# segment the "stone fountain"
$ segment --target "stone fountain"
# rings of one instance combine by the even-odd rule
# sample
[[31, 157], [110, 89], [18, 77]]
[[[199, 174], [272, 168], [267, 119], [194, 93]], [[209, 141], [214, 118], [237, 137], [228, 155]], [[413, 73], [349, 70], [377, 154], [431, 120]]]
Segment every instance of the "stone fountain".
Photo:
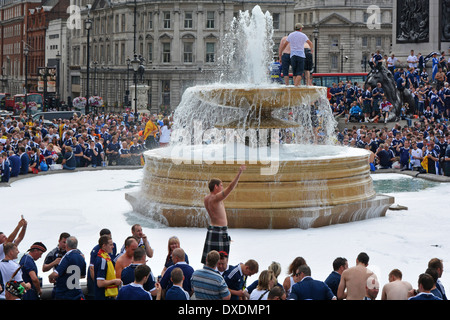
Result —
[[[365, 150], [334, 145], [334, 129], [336, 125], [326, 98], [327, 88], [305, 86], [295, 87], [266, 83], [234, 84], [214, 83], [216, 84], [187, 88], [175, 113], [175, 121], [169, 147], [155, 149], [144, 152], [145, 160], [144, 175], [140, 191], [126, 194], [126, 199], [131, 203], [133, 210], [171, 227], [207, 227], [208, 216], [203, 206], [203, 197], [209, 193], [208, 182], [213, 177], [221, 179], [225, 186], [234, 178], [241, 164], [246, 164], [247, 170], [242, 174], [238, 186], [225, 201], [229, 228], [265, 228], [274, 229], [319, 227], [383, 216], [394, 201], [392, 197], [378, 194], [374, 191], [368, 163], [369, 153]], [[251, 15], [256, 17], [259, 13], [256, 6]], [[291, 138], [287, 140], [279, 138], [287, 135]]]

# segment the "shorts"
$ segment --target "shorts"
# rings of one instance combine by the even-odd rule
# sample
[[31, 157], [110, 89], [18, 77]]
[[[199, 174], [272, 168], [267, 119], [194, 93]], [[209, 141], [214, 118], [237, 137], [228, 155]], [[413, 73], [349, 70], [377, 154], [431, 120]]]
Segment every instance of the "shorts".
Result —
[[304, 70], [307, 71], [312, 71], [313, 69], [313, 56], [310, 49], [305, 49], [305, 54], [306, 58], [305, 59]]
[[291, 57], [291, 64], [293, 71], [293, 76], [300, 76], [302, 75], [304, 71], [305, 61], [306, 59], [302, 57], [294, 55], [294, 56]]
[[206, 264], [206, 257], [208, 253], [212, 250], [220, 251], [224, 251], [229, 255], [230, 245], [230, 238], [227, 231], [229, 229], [225, 226], [221, 227], [217, 226], [208, 226], [207, 234], [206, 237], [202, 256], [201, 261], [202, 264]]
[[286, 53], [284, 53], [281, 58], [282, 68], [283, 77], [289, 75], [289, 68], [291, 63], [290, 54]]

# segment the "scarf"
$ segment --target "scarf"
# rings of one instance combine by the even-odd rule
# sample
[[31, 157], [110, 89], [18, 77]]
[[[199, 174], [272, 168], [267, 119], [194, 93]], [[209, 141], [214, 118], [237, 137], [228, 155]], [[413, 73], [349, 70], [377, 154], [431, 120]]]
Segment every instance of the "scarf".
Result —
[[[98, 256], [106, 260], [107, 262], [106, 276], [106, 280], [112, 280], [116, 278], [114, 266], [108, 253], [101, 249], [100, 249], [98, 253]], [[108, 297], [114, 297], [118, 295], [118, 286], [116, 285], [112, 285], [114, 286], [109, 286], [105, 288], [105, 296]]]

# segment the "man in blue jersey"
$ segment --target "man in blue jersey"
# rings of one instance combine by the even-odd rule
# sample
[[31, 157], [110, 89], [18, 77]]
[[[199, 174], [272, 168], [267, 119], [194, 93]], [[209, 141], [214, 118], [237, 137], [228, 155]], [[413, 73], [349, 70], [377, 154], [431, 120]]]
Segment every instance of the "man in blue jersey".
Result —
[[190, 279], [195, 270], [191, 266], [186, 263], [185, 258], [185, 251], [181, 248], [175, 248], [172, 253], [172, 260], [174, 264], [167, 269], [162, 278], [160, 282], [163, 293], [163, 297], [167, 291], [171, 288], [173, 284], [170, 278], [172, 270], [176, 268], [180, 268], [183, 272], [185, 279], [183, 282], [183, 289], [190, 294], [192, 293], [192, 289]]
[[245, 290], [247, 278], [257, 273], [259, 268], [258, 264], [255, 260], [251, 259], [245, 263], [241, 263], [224, 273], [224, 278], [227, 284], [231, 294], [231, 300], [248, 300], [250, 294]]
[[[143, 286], [146, 283], [151, 271], [147, 265], [143, 264], [137, 267], [135, 271], [135, 281], [129, 284], [124, 286], [120, 289], [116, 300], [152, 300], [152, 296], [151, 296], [150, 292], [146, 291]], [[160, 300], [160, 288], [159, 284], [155, 284], [158, 291], [157, 299], [155, 300]]]
[[414, 290], [415, 295], [414, 296], [409, 298], [408, 300], [442, 300], [431, 293], [431, 289], [433, 288], [435, 284], [434, 280], [431, 275], [427, 274], [428, 273], [424, 273], [419, 276], [418, 283], [418, 290]]
[[[88, 299], [94, 299], [94, 264], [96, 258], [99, 250], [100, 250], [100, 247], [98, 243], [91, 251], [90, 255], [89, 266], [89, 270], [87, 278], [88, 292]], [[115, 243], [113, 245], [113, 249], [110, 255], [112, 261], [115, 261], [117, 256], [117, 247]], [[108, 235], [106, 236], [112, 237], [110, 229], [104, 228], [100, 230], [99, 236]], [[132, 282], [133, 280], [129, 281]]]
[[[165, 295], [165, 300], [190, 300], [190, 295], [187, 291], [183, 289], [183, 283], [186, 278], [185, 277], [182, 270], [180, 268], [176, 267], [171, 272], [170, 277], [173, 284], [173, 286], [168, 290], [167, 291]], [[190, 279], [187, 280], [190, 282]]]
[[342, 257], [337, 257], [333, 262], [333, 270], [324, 282], [331, 290], [336, 297], [337, 295], [337, 291], [340, 281], [342, 273], [344, 270], [348, 269], [348, 260]]
[[55, 283], [55, 294], [54, 298], [57, 300], [84, 300], [85, 298], [80, 285], [80, 280], [86, 277], [86, 262], [84, 257], [81, 252], [77, 249], [78, 245], [77, 237], [71, 236], [66, 239], [66, 253], [62, 258], [60, 262], [53, 272], [49, 276], [49, 280], [51, 283]]
[[[134, 282], [135, 278], [135, 272], [136, 268], [140, 265], [146, 264], [146, 254], [144, 248], [139, 247], [134, 250], [133, 255], [133, 262], [128, 266], [122, 270], [121, 275], [121, 279], [124, 285], [130, 284], [130, 283]], [[156, 297], [158, 292], [156, 289], [156, 283], [155, 278], [151, 270], [146, 283], [142, 283], [145, 290], [150, 292], [154, 298]]]
[[9, 182], [11, 170], [10, 169], [10, 163], [6, 152], [4, 152], [0, 154], [0, 164], [1, 178], [1, 182], [5, 182], [7, 183]]
[[99, 245], [100, 249], [94, 262], [94, 286], [95, 300], [114, 300], [117, 296], [118, 292], [118, 288], [122, 283], [121, 279], [116, 278], [114, 267], [110, 254], [113, 252], [114, 247], [114, 243], [111, 237], [104, 235], [99, 238]]
[[38, 275], [38, 270], [35, 261], [41, 258], [42, 254], [47, 250], [44, 244], [40, 242], [35, 242], [29, 249], [27, 254], [23, 255], [19, 263], [22, 267], [22, 277], [24, 282], [31, 284], [31, 288], [23, 295], [22, 300], [38, 300], [41, 294], [41, 284]]

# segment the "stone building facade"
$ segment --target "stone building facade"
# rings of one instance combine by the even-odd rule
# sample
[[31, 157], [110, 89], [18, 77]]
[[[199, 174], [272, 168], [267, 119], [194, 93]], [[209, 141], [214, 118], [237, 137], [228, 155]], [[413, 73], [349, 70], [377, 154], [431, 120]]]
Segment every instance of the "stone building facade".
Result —
[[[124, 104], [127, 88], [133, 86], [133, 70], [127, 63], [127, 59], [134, 60], [134, 8], [136, 4], [136, 54], [144, 59], [145, 72], [138, 82], [148, 86], [148, 109], [154, 112], [161, 110], [173, 110], [179, 103], [184, 90], [190, 86], [207, 83], [217, 66], [217, 58], [221, 53], [221, 40], [226, 32], [228, 25], [240, 10], [252, 10], [255, 5], [259, 5], [264, 12], [269, 11], [274, 19], [274, 42], [279, 43], [281, 38], [294, 27], [294, 1], [262, 0], [257, 3], [236, 1], [137, 1], [116, 1], [96, 0], [92, 3], [82, 0], [77, 3], [82, 9], [81, 14], [82, 28], [69, 30], [71, 40], [69, 65], [72, 96], [84, 95], [86, 91], [87, 61], [87, 32], [83, 26], [88, 14], [93, 23], [90, 33], [90, 72], [89, 91], [101, 96], [108, 106], [120, 110]], [[90, 10], [86, 9], [90, 4]]]
[[295, 6], [294, 19], [304, 25], [304, 33], [308, 35], [312, 42], [315, 43], [314, 30], [318, 30], [317, 45], [317, 58], [318, 62], [316, 72], [322, 73], [337, 72], [362, 72], [371, 70], [367, 63], [373, 53], [379, 50], [383, 54], [391, 54], [392, 38], [393, 5], [392, 0], [299, 0]]

